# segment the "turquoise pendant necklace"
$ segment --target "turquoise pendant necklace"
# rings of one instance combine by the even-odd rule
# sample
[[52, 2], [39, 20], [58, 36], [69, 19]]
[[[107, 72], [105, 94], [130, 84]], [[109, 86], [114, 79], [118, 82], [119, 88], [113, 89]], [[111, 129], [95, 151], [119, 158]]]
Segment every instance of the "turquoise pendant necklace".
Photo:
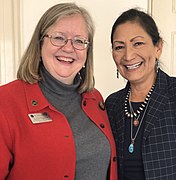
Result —
[[[136, 132], [133, 138], [133, 121], [134, 123], [133, 118], [135, 118], [132, 114], [131, 116], [131, 142], [128, 148], [129, 153], [133, 153], [134, 151], [134, 146], [135, 140], [137, 136], [141, 126], [144, 119], [144, 117], [146, 113], [149, 103], [150, 99], [149, 99], [143, 114], [140, 122], [138, 127], [137, 128]], [[131, 113], [134, 112], [133, 108], [130, 101], [129, 100], [129, 105]], [[138, 119], [140, 116], [139, 114]]]
[[[129, 153], [133, 153], [134, 151], [134, 146], [135, 140], [141, 127], [145, 115], [149, 104], [150, 98], [151, 95], [155, 86], [156, 85], [153, 85], [147, 95], [144, 101], [139, 108], [139, 111], [138, 109], [136, 114], [134, 111], [132, 105], [129, 99], [131, 91], [130, 87], [125, 101], [125, 114], [128, 116], [126, 117], [131, 117], [131, 142], [128, 148]], [[136, 126], [138, 126], [133, 138], [133, 125]], [[130, 110], [130, 114], [128, 111], [126, 105], [127, 105], [127, 101], [128, 99]], [[144, 112], [141, 119], [140, 124], [139, 121], [140, 115], [143, 110], [144, 110]], [[138, 125], [139, 123], [139, 127]]]
[[131, 140], [131, 144], [129, 146], [128, 151], [131, 153], [135, 152], [134, 151], [134, 140]]

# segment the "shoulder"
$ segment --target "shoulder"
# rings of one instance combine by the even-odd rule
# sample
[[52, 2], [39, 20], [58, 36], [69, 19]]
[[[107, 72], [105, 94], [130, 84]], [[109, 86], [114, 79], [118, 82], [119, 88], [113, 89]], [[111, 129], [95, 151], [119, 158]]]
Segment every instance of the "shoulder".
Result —
[[106, 99], [105, 102], [105, 107], [109, 116], [110, 121], [112, 119], [113, 119], [114, 112], [116, 114], [117, 111], [120, 111], [121, 106], [124, 104], [124, 100], [126, 97], [126, 88], [125, 88], [123, 89], [122, 89], [109, 95]]
[[158, 83], [156, 83], [159, 88], [162, 89], [167, 89], [167, 90], [170, 96], [171, 95], [175, 95], [176, 93], [175, 94], [176, 90], [176, 77], [172, 76], [170, 76], [161, 70], [160, 70], [158, 75], [157, 82]]
[[18, 92], [22, 89], [23, 85], [22, 86], [23, 82], [20, 80], [15, 80], [13, 81], [8, 83], [0, 86], [0, 95], [1, 97], [8, 94], [13, 94]]
[[168, 93], [168, 96], [170, 96], [170, 99], [175, 102], [176, 102], [176, 77], [168, 77], [168, 85], [167, 89]]
[[116, 104], [117, 101], [118, 103], [120, 99], [121, 100], [124, 96], [126, 93], [126, 88], [125, 88], [123, 89], [122, 89], [111, 94], [107, 97], [105, 101], [107, 105], [108, 104]]
[[92, 92], [95, 96], [95, 97], [99, 99], [103, 99], [103, 97], [99, 90], [98, 91], [95, 87]]
[[25, 95], [22, 81], [18, 80], [14, 80], [16, 81], [13, 81], [4, 85], [0, 86], [0, 97], [1, 101], [0, 102], [0, 106], [1, 112], [3, 112], [7, 113], [7, 111], [9, 111], [14, 112], [19, 103], [20, 103], [25, 100]]
[[14, 103], [16, 104], [17, 102], [20, 103], [25, 101], [26, 97], [30, 94], [34, 94], [36, 95], [38, 91], [36, 87], [38, 85], [37, 83], [33, 84], [30, 84], [21, 80], [17, 80], [13, 81], [4, 85], [0, 86], [0, 100], [1, 98], [0, 104], [3, 106], [5, 106], [5, 104]]
[[98, 91], [95, 87], [92, 91], [83, 93], [83, 98], [93, 99], [97, 99], [102, 101], [103, 99], [102, 95], [99, 91], [99, 89]]
[[176, 77], [170, 76], [167, 77], [168, 83], [168, 89], [172, 88], [176, 89]]
[[23, 83], [23, 81], [19, 80], [16, 80], [12, 81], [3, 85], [0, 86], [0, 89], [10, 87], [12, 87]]

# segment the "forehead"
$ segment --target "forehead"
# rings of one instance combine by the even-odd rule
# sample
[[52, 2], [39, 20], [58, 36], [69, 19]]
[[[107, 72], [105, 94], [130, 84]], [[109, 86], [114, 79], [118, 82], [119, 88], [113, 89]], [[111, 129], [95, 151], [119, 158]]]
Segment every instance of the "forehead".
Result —
[[114, 33], [113, 38], [113, 39], [116, 38], [121, 38], [123, 39], [128, 38], [132, 38], [136, 36], [139, 36], [148, 37], [146, 38], [150, 37], [143, 27], [137, 22], [133, 22], [130, 21], [126, 22], [122, 24], [121, 24], [118, 26], [117, 27]]
[[49, 29], [50, 32], [57, 31], [57, 32], [72, 33], [70, 32], [84, 35], [86, 35], [88, 34], [87, 26], [86, 22], [84, 18], [81, 14], [73, 14], [71, 15], [65, 16], [58, 19]]

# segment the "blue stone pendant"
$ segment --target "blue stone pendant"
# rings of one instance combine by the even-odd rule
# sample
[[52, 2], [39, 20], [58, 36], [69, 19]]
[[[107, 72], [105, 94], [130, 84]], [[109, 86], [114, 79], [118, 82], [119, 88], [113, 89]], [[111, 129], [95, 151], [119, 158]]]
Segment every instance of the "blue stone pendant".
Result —
[[134, 146], [132, 142], [129, 146], [128, 151], [131, 153], [135, 152], [134, 151]]

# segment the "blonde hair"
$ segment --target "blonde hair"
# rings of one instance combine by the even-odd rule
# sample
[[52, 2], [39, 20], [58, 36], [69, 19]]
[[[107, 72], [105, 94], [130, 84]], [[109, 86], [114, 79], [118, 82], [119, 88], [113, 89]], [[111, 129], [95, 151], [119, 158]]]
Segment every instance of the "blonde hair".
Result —
[[53, 6], [46, 11], [40, 19], [36, 27], [30, 42], [23, 56], [22, 57], [20, 65], [17, 74], [17, 78], [22, 80], [31, 84], [36, 83], [42, 79], [42, 77], [40, 73], [39, 67], [41, 59], [41, 47], [43, 42], [43, 38], [47, 33], [48, 29], [57, 21], [66, 16], [70, 16], [74, 14], [80, 14], [84, 19], [86, 23], [88, 32], [88, 36], [90, 44], [88, 47], [87, 52], [87, 58], [86, 62], [85, 67], [80, 70], [80, 74], [82, 79], [79, 89], [79, 93], [82, 93], [87, 91], [91, 91], [94, 87], [93, 63], [93, 45], [94, 29], [94, 25], [91, 17], [87, 10], [82, 7], [78, 7], [75, 3], [61, 3]]

